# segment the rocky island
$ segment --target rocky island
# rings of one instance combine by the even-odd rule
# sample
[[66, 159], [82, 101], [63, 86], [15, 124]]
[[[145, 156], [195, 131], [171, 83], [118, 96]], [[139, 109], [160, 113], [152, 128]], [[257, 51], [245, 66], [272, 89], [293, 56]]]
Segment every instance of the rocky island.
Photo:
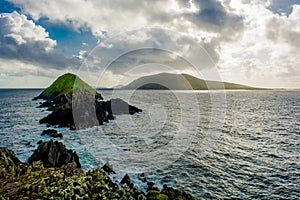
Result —
[[68, 73], [58, 78], [47, 88], [39, 95], [32, 100], [40, 99], [45, 100], [39, 107], [46, 107], [46, 109], [53, 112], [40, 120], [40, 123], [45, 123], [53, 126], [57, 125], [60, 127], [68, 127], [71, 129], [81, 129], [103, 124], [103, 122], [107, 122], [114, 119], [115, 115], [124, 114], [134, 114], [143, 110], [129, 104], [120, 98], [104, 101], [102, 95], [74, 74]]

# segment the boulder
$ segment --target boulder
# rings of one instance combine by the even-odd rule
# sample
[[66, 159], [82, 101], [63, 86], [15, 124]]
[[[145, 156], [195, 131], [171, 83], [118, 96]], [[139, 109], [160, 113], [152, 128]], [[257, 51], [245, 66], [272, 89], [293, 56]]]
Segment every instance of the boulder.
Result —
[[132, 115], [139, 112], [142, 112], [142, 110], [134, 106], [130, 105], [126, 102], [123, 100], [119, 98], [115, 98], [117, 99], [112, 99], [108, 101], [107, 101], [105, 110], [106, 109], [108, 113], [108, 114], [114, 116], [112, 115], [128, 114]]
[[61, 138], [64, 136], [60, 133], [58, 133], [58, 131], [54, 129], [46, 129], [48, 130], [44, 130], [41, 135], [41, 136], [48, 135], [51, 137], [58, 138], [58, 137]]
[[60, 142], [50, 140], [52, 141], [43, 142], [39, 145], [38, 150], [37, 148], [28, 160], [28, 163], [31, 164], [35, 161], [39, 161], [40, 160], [42, 161], [44, 166], [47, 167], [60, 167], [69, 163], [75, 163], [75, 167], [77, 168], [81, 168], [81, 165], [79, 161], [79, 158], [76, 152], [74, 152], [71, 150], [66, 148], [64, 144]]
[[116, 174], [116, 173], [113, 168], [111, 164], [108, 162], [102, 167], [103, 170], [109, 174], [112, 174], [110, 173], [115, 174]]
[[127, 184], [125, 185], [130, 186], [131, 181], [129, 176], [130, 175], [126, 174], [125, 175], [121, 181], [121, 184]]

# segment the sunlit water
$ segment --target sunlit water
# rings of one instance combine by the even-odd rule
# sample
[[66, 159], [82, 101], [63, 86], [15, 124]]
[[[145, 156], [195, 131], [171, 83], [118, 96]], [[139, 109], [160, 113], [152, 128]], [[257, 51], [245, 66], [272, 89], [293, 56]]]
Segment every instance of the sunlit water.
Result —
[[[122, 97], [145, 111], [133, 116], [121, 115], [109, 123], [98, 127], [77, 131], [71, 131], [66, 128], [56, 128], [65, 136], [60, 140], [78, 153], [82, 166], [86, 170], [102, 165], [108, 161], [112, 163], [118, 174], [112, 177], [117, 181], [128, 172], [141, 190], [146, 186], [139, 179], [139, 173], [144, 172], [149, 180], [161, 185], [165, 184], [181, 188], [200, 198], [279, 198], [300, 199], [300, 91], [229, 91], [225, 93], [221, 91], [208, 92], [170, 91], [136, 91], [131, 94], [129, 91], [101, 91], [105, 99], [112, 97]], [[38, 102], [30, 100], [39, 94], [42, 90], [0, 90], [0, 146], [5, 146], [12, 149], [22, 161], [26, 161], [36, 148], [38, 140], [47, 140], [51, 137], [39, 136], [47, 127], [38, 123], [39, 119], [50, 113], [37, 108]]]

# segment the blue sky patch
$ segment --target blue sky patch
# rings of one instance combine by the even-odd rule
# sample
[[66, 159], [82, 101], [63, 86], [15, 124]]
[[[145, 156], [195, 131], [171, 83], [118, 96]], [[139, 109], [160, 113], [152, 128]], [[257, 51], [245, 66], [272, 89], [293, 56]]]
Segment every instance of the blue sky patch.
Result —
[[97, 40], [93, 35], [90, 29], [80, 29], [76, 31], [69, 27], [63, 24], [56, 24], [52, 23], [46, 18], [42, 18], [37, 22], [35, 22], [45, 28], [48, 33], [49, 33], [49, 37], [56, 40], [57, 42], [57, 48], [61, 50], [64, 54], [69, 55], [77, 55], [81, 48], [83, 43], [84, 43], [88, 44], [91, 48], [97, 44]]
[[22, 10], [18, 7], [17, 7], [12, 3], [8, 2], [4, 0], [0, 0], [0, 13], [10, 13], [14, 11], [22, 12], [20, 11]]

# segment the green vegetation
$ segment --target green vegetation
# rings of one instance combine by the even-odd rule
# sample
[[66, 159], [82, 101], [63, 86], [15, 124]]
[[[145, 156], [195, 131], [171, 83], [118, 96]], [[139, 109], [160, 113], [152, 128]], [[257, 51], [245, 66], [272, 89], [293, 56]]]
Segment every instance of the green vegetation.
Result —
[[77, 76], [73, 74], [69, 73], [67, 73], [59, 77], [47, 88], [36, 98], [39, 98], [47, 100], [52, 99], [56, 97], [64, 94], [70, 96], [72, 95], [73, 91], [79, 88], [88, 90], [91, 93], [96, 93], [96, 90], [94, 89], [82, 80]]
[[[0, 199], [68, 199], [76, 199], [90, 200], [94, 199], [135, 200], [195, 200], [195, 198], [188, 194], [180, 190], [165, 186], [163, 190], [159, 191], [153, 190], [149, 190], [147, 195], [140, 191], [131, 183], [120, 186], [113, 182], [111, 178], [107, 175], [103, 169], [99, 167], [96, 169], [84, 172], [80, 168], [76, 168], [74, 163], [69, 163], [60, 167], [45, 167], [46, 165], [41, 160], [35, 161], [28, 165], [19, 161], [14, 152], [4, 147], [0, 147]], [[57, 149], [53, 149], [52, 153], [57, 151]]]
[[142, 77], [135, 80], [122, 89], [164, 89], [169, 88], [167, 89], [182, 90], [206, 90], [211, 89], [209, 90], [224, 89], [233, 89], [254, 90], [263, 89], [261, 88], [256, 88], [244, 85], [232, 83], [215, 81], [211, 81], [200, 79], [190, 75], [186, 74], [176, 74], [163, 73], [154, 75]]
[[154, 190], [150, 190], [149, 192], [148, 190], [148, 194], [147, 196], [149, 200], [168, 200], [169, 198], [167, 195], [163, 194], [162, 194], [158, 191]]

